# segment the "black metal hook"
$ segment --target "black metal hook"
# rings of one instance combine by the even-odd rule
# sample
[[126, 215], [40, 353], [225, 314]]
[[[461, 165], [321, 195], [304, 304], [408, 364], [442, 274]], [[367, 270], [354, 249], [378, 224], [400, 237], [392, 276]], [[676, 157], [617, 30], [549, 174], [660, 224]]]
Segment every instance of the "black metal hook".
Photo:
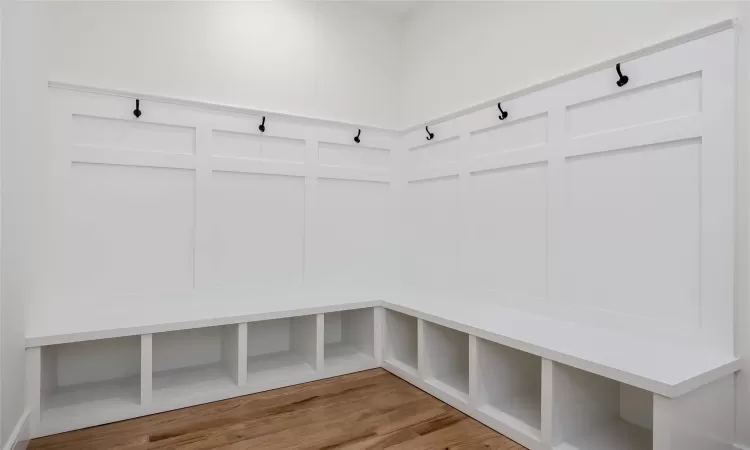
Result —
[[139, 108], [139, 99], [136, 99], [136, 107], [133, 113], [136, 118], [138, 118], [140, 117], [142, 113]]
[[258, 127], [261, 132], [265, 132], [265, 122], [266, 118], [264, 115], [262, 119], [262, 124]]
[[616, 70], [619, 77], [619, 81], [618, 79], [617, 84], [619, 87], [622, 87], [629, 82], [629, 77], [622, 74], [620, 66], [620, 63], [616, 63]]
[[508, 112], [503, 110], [501, 107], [501, 103], [498, 103], [497, 106], [500, 112], [499, 119], [502, 120], [506, 119], [508, 116]]
[[428, 135], [429, 136], [425, 138], [428, 140], [432, 140], [434, 137], [434, 133], [431, 133], [428, 128], [428, 126], [426, 126], [425, 129]]
[[361, 142], [360, 137], [361, 133], [361, 129], [358, 129], [358, 133], [357, 136], [354, 137], [354, 141], [359, 144]]

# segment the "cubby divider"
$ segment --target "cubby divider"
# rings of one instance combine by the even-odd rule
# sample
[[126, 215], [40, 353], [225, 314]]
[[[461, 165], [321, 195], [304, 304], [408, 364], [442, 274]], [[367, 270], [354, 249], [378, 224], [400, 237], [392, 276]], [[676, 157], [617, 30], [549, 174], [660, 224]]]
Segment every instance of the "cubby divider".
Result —
[[247, 384], [262, 386], [283, 381], [288, 379], [292, 380], [314, 374], [317, 370], [318, 349], [317, 342], [317, 315], [312, 315], [253, 322], [247, 324], [247, 350], [246, 354], [247, 368]]
[[385, 328], [386, 332], [385, 341], [385, 361], [414, 376], [418, 375], [418, 319], [414, 317], [391, 310], [387, 310]]
[[354, 367], [368, 368], [375, 365], [375, 319], [374, 308], [364, 308], [324, 314], [325, 325], [324, 338], [324, 366], [326, 370], [336, 371]]
[[469, 399], [469, 334], [429, 322], [423, 321], [422, 331], [423, 335], [421, 340], [424, 346], [422, 350], [423, 358], [421, 371], [425, 382], [466, 403]]
[[472, 337], [475, 347], [476, 363], [474, 367], [474, 390], [472, 394], [476, 407], [485, 414], [537, 439], [541, 438], [541, 398], [542, 362], [540, 357], [479, 338]]
[[551, 418], [551, 437], [552, 445], [555, 450], [600, 450], [604, 448], [620, 450], [651, 450], [653, 446], [653, 393], [597, 375], [557, 363], [552, 363], [552, 382], [553, 408]]

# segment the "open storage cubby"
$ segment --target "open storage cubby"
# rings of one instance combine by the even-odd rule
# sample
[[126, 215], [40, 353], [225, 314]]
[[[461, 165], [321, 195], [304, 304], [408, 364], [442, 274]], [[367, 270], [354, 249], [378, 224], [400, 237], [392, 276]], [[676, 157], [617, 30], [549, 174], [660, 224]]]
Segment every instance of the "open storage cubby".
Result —
[[316, 372], [317, 317], [312, 315], [247, 323], [247, 385], [274, 383], [284, 379], [292, 379]]
[[140, 336], [131, 336], [46, 346], [41, 348], [41, 415], [43, 420], [51, 416], [64, 417], [72, 417], [86, 415], [93, 411], [110, 411], [140, 404], [140, 387], [141, 353]]
[[468, 402], [469, 390], [469, 338], [468, 334], [423, 320], [424, 358], [424, 378], [427, 383], [464, 402]]
[[385, 360], [389, 363], [409, 373], [414, 376], [417, 376], [418, 370], [418, 322], [417, 318], [394, 311], [390, 310], [386, 310], [386, 317]]
[[219, 390], [230, 389], [238, 384], [234, 375], [237, 359], [237, 346], [238, 342], [237, 325], [218, 326], [158, 333], [153, 335], [153, 393], [154, 401], [176, 399], [197, 394], [203, 395]]
[[489, 341], [477, 337], [476, 342], [477, 373], [476, 378], [476, 393], [477, 407], [483, 412], [530, 435], [541, 438], [541, 398], [542, 362], [540, 357]]
[[554, 362], [553, 379], [553, 425], [553, 446], [555, 450], [600, 450], [605, 448], [615, 450], [651, 450], [653, 446], [653, 394], [638, 388]]
[[356, 366], [365, 366], [369, 364], [374, 364], [374, 308], [364, 308], [324, 314], [324, 364], [326, 369], [335, 369]]

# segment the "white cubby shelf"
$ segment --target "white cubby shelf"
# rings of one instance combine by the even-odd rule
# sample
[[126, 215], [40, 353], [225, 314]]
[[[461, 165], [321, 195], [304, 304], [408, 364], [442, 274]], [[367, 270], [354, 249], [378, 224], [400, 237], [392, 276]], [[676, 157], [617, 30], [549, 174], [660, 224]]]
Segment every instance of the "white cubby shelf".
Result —
[[522, 432], [537, 438], [541, 438], [541, 421], [542, 361], [540, 357], [479, 338], [475, 338], [475, 379], [473, 396], [477, 407], [481, 412]]
[[424, 344], [423, 355], [423, 363], [421, 363], [425, 381], [434, 387], [452, 396], [465, 403], [469, 401], [469, 335], [463, 332], [422, 320], [423, 328], [423, 335], [422, 340]]
[[307, 382], [378, 367], [376, 356], [380, 348], [377, 322], [383, 313], [375, 307], [342, 309], [334, 305], [321, 312], [276, 312], [216, 326], [190, 326], [180, 323], [173, 329], [156, 330], [150, 333], [57, 343], [27, 348], [27, 374], [30, 378], [29, 401], [33, 410], [30, 421], [33, 436], [43, 436]]
[[52, 345], [40, 349], [40, 413], [42, 420], [53, 423], [58, 422], [68, 423], [70, 427], [85, 426], [86, 417], [97, 411], [122, 411], [126, 413], [136, 411], [141, 402], [141, 355], [140, 336], [130, 336], [117, 338]]
[[153, 334], [153, 399], [154, 403], [167, 402], [193, 396], [203, 397], [217, 391], [221, 392], [228, 391], [237, 386], [237, 379], [233, 369], [237, 356], [237, 324], [218, 327], [208, 327]]
[[375, 364], [374, 317], [375, 317], [373, 308], [364, 308], [328, 313], [324, 314], [325, 327], [324, 366], [327, 371], [353, 370], [369, 367]]
[[552, 369], [553, 421], [552, 442], [554, 450], [600, 450], [605, 448], [615, 450], [653, 450], [653, 393], [622, 383], [560, 364], [555, 364]]
[[317, 315], [312, 315], [247, 323], [247, 354], [246, 358], [247, 372], [247, 386], [263, 386], [313, 375], [317, 370]]
[[387, 309], [385, 321], [385, 351], [384, 360], [388, 363], [414, 376], [418, 375], [418, 319], [414, 317]]

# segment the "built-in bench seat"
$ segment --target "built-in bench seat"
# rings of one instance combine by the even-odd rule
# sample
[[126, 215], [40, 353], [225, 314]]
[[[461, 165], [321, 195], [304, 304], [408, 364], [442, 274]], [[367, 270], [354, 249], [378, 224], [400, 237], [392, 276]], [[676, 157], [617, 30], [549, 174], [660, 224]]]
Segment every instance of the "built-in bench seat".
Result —
[[[682, 421], [660, 423], [665, 414], [678, 415], [706, 405], [691, 405], [693, 392], [709, 390], [712, 398], [722, 399], [741, 364], [736, 357], [591, 327], [468, 300], [449, 301], [449, 295], [394, 293], [361, 294], [290, 291], [280, 292], [214, 290], [165, 293], [154, 303], [153, 297], [133, 295], [113, 303], [122, 307], [107, 309], [93, 303], [98, 299], [67, 299], [62, 303], [74, 321], [61, 322], [51, 307], [36, 315], [27, 328], [27, 363], [32, 432], [36, 437], [378, 367], [383, 367], [532, 449], [606, 449], [600, 442], [613, 442], [613, 449], [648, 448], [673, 450], [674, 425], [685, 426]], [[568, 420], [566, 410], [575, 410], [576, 420]], [[681, 410], [669, 412], [678, 403]]]

